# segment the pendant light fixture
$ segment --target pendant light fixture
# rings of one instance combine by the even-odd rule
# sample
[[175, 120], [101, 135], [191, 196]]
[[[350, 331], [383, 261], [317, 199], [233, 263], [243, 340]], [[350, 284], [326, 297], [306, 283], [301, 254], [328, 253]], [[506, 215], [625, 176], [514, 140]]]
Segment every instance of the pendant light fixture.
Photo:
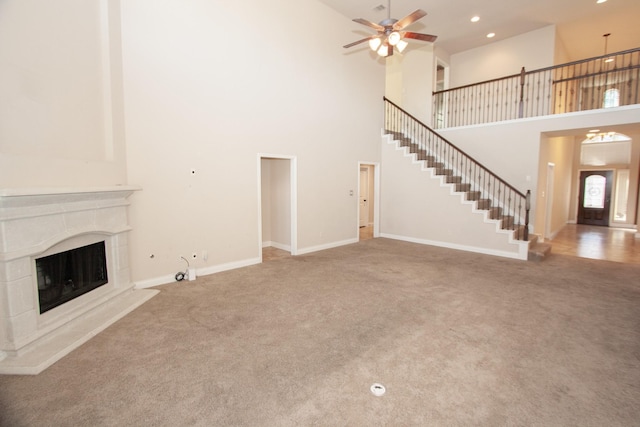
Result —
[[602, 36], [605, 38], [604, 53], [604, 61], [605, 63], [609, 63], [614, 61], [614, 58], [612, 57], [607, 57], [607, 50], [608, 42], [608, 38], [611, 34], [612, 33], [607, 33]]

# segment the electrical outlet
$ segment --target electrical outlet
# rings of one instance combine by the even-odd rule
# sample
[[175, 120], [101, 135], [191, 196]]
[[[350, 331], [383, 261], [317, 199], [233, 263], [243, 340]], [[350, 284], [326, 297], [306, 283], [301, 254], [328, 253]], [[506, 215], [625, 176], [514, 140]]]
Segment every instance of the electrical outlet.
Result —
[[208, 259], [208, 251], [204, 250], [202, 252], [202, 259], [205, 261], [209, 260]]

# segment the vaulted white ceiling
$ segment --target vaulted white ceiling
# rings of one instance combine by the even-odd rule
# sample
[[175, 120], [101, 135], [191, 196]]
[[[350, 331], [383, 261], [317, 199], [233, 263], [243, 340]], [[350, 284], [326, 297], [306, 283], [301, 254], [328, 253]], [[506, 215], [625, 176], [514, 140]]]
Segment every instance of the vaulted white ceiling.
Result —
[[[391, 0], [391, 18], [399, 19], [418, 9], [424, 9], [429, 15], [408, 27], [412, 31], [438, 35], [436, 44], [450, 54], [456, 53], [508, 38], [550, 25], [556, 25], [558, 37], [569, 53], [571, 61], [604, 55], [604, 34], [609, 33], [607, 53], [615, 52], [640, 47], [640, 0], [610, 0], [598, 5], [595, 0]], [[363, 18], [377, 23], [388, 17], [388, 0], [319, 0], [349, 18]], [[354, 40], [345, 40], [345, 44], [374, 33], [369, 28], [353, 22]], [[473, 15], [481, 16], [479, 22], [471, 24], [470, 20]], [[493, 39], [485, 38], [488, 32], [497, 33]]]

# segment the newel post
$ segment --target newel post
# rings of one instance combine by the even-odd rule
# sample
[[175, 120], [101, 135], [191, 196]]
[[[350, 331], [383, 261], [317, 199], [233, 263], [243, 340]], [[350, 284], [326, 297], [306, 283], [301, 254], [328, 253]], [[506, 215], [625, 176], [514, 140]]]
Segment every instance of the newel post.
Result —
[[524, 96], [525, 74], [525, 67], [521, 67], [520, 80], [520, 94], [519, 107], [518, 118], [523, 118], [524, 112]]
[[529, 233], [529, 216], [531, 204], [531, 191], [527, 190], [526, 196], [525, 207], [525, 218], [524, 233], [523, 235], [524, 241], [528, 241]]

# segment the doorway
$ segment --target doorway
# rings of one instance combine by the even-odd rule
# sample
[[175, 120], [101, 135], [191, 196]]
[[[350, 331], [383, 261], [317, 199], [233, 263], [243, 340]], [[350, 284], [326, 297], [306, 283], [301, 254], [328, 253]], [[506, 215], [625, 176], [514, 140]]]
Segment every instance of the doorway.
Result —
[[358, 169], [359, 173], [358, 178], [358, 240], [365, 240], [377, 237], [379, 233], [378, 229], [379, 225], [378, 217], [379, 201], [379, 165], [376, 163], [370, 163], [358, 162]]
[[[443, 91], [449, 88], [449, 82], [450, 68], [448, 63], [437, 57], [436, 58], [435, 80], [434, 84], [435, 92]], [[448, 109], [448, 105], [446, 99], [446, 97], [441, 95], [437, 99], [434, 115], [434, 124], [436, 129], [444, 128], [447, 127], [447, 118], [446, 113]]]
[[260, 261], [268, 260], [297, 254], [297, 174], [296, 157], [290, 156], [258, 155], [258, 175], [259, 237]]
[[554, 196], [554, 189], [555, 167], [554, 163], [549, 162], [547, 165], [546, 197], [545, 229], [544, 235], [544, 239], [552, 239], [553, 206]]
[[579, 201], [577, 223], [580, 224], [604, 226], [609, 226], [610, 207], [613, 175], [613, 171], [580, 171], [580, 178]]

